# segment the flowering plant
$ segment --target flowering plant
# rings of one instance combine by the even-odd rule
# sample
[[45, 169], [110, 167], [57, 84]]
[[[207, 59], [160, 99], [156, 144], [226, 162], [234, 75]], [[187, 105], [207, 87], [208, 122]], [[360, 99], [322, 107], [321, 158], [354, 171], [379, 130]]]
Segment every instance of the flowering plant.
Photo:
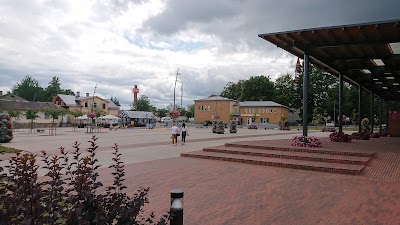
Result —
[[352, 139], [369, 140], [370, 136], [370, 132], [354, 132], [356, 133], [352, 133], [351, 136]]
[[380, 136], [381, 135], [377, 132], [373, 133], [371, 131], [370, 136], [370, 137], [375, 138], [379, 138]]
[[5, 143], [10, 142], [13, 138], [13, 134], [11, 128], [11, 123], [10, 118], [7, 114], [3, 113], [1, 113], [0, 116], [0, 143]]
[[280, 125], [279, 130], [290, 130], [290, 127], [286, 126], [281, 126]]
[[257, 129], [257, 126], [255, 125], [250, 125], [249, 124], [248, 129]]
[[96, 117], [96, 114], [93, 112], [89, 112], [87, 115], [87, 117], [92, 119]]
[[170, 117], [174, 119], [178, 118], [181, 114], [180, 112], [174, 109], [170, 110], [169, 113]]
[[291, 144], [292, 146], [305, 147], [321, 147], [322, 145], [321, 140], [313, 136], [307, 137], [309, 136], [294, 136], [291, 140]]
[[334, 132], [330, 134], [329, 137], [332, 142], [351, 142], [351, 136], [342, 132]]

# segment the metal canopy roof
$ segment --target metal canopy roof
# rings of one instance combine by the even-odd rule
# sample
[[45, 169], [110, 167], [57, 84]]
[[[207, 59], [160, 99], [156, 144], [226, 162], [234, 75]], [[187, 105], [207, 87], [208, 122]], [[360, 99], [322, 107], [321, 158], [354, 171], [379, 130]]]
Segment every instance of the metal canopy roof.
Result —
[[387, 21], [340, 26], [316, 28], [283, 32], [264, 34], [258, 36], [297, 56], [302, 58], [306, 51], [310, 56], [310, 62], [322, 68], [335, 75], [343, 74], [345, 80], [350, 83], [362, 86], [380, 97], [389, 100], [400, 100], [400, 20]]

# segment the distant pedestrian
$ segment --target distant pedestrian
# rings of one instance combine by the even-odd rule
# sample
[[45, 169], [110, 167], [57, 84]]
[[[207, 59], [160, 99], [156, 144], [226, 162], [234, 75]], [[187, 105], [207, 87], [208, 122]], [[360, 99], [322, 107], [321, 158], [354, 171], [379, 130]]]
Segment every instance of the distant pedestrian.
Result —
[[188, 133], [187, 127], [186, 127], [185, 123], [183, 123], [181, 128], [182, 136], [182, 144], [183, 146], [185, 142], [186, 136], [189, 136]]
[[175, 122], [174, 122], [171, 129], [172, 133], [172, 144], [176, 144], [177, 146], [177, 137], [179, 133], [179, 129], [176, 124]]

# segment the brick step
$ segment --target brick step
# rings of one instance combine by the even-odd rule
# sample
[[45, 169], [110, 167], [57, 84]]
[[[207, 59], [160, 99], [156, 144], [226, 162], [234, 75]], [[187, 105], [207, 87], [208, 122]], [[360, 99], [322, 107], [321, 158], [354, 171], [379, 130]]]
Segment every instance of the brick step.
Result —
[[271, 146], [263, 145], [252, 144], [230, 143], [226, 143], [225, 146], [232, 147], [250, 148], [257, 149], [276, 150], [281, 151], [300, 152], [317, 153], [322, 154], [341, 155], [354, 156], [369, 157], [373, 157], [375, 153], [375, 152], [370, 153], [368, 152], [362, 152], [344, 151], [340, 151], [332, 150], [321, 148], [297, 147], [295, 146], [287, 147]]
[[342, 155], [323, 154], [319, 153], [297, 152], [290, 151], [272, 150], [264, 149], [246, 148], [240, 147], [218, 146], [211, 147], [205, 148], [204, 147], [203, 151], [210, 152], [216, 152], [232, 154], [248, 155], [257, 156], [289, 159], [311, 161], [331, 163], [351, 164], [362, 165], [366, 165], [371, 159], [371, 157], [352, 156]]
[[359, 175], [365, 167], [364, 165], [341, 164], [335, 163], [327, 163], [321, 162], [305, 161], [289, 159], [262, 157], [247, 155], [230, 154], [214, 152], [195, 151], [193, 152], [185, 153], [181, 153], [181, 156], [186, 157], [209, 159], [219, 160], [261, 165], [279, 167], [298, 169], [305, 170], [324, 172], [336, 173], [354, 175]]

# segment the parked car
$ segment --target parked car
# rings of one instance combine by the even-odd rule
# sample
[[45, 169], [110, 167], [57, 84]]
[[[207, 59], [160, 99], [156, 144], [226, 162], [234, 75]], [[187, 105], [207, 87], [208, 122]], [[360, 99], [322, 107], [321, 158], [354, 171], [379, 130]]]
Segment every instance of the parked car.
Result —
[[208, 120], [204, 121], [203, 124], [204, 126], [208, 126], [212, 125], [212, 121]]

